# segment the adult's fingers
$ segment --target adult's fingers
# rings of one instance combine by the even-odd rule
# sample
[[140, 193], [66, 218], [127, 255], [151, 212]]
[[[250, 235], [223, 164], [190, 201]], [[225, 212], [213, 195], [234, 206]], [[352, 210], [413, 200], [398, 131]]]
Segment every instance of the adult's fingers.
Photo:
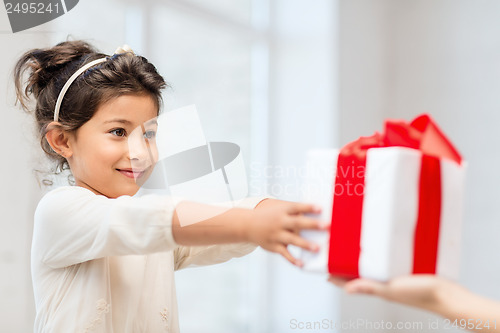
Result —
[[348, 281], [348, 280], [334, 276], [330, 275], [332, 276], [329, 276], [328, 281], [332, 283], [338, 287], [343, 288]]
[[383, 283], [367, 279], [357, 279], [350, 281], [345, 284], [345, 290], [349, 293], [354, 293], [371, 294], [381, 296], [385, 296], [386, 285]]

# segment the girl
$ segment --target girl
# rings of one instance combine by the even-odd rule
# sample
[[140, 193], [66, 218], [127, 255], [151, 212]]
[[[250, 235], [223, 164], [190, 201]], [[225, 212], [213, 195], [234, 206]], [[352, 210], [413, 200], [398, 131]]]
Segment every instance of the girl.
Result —
[[[263, 198], [248, 198], [238, 207], [197, 223], [179, 223], [178, 210], [198, 212], [212, 209], [202, 204], [178, 202], [172, 197], [153, 195], [133, 197], [139, 188], [135, 179], [147, 179], [155, 162], [153, 154], [130, 153], [126, 139], [135, 128], [158, 116], [161, 103], [161, 91], [167, 85], [153, 65], [144, 58], [122, 49], [117, 55], [105, 56], [83, 41], [62, 42], [51, 49], [33, 49], [21, 57], [14, 68], [17, 97], [24, 109], [29, 110], [27, 102], [32, 95], [35, 100], [34, 111], [43, 150], [56, 161], [59, 169], [69, 167], [76, 185], [57, 188], [44, 196], [36, 208], [32, 249], [32, 274], [36, 308], [35, 332], [179, 332], [174, 277], [174, 270], [193, 265], [213, 264], [250, 253], [257, 244], [267, 250], [281, 254], [293, 264], [302, 265], [286, 251], [289, 244], [316, 252], [317, 247], [297, 236], [300, 229], [321, 229], [319, 221], [303, 216], [308, 213], [318, 213], [318, 209], [311, 205]], [[155, 122], [144, 127], [143, 134], [151, 151], [155, 151]], [[22, 80], [26, 71], [28, 75], [27, 81]]]

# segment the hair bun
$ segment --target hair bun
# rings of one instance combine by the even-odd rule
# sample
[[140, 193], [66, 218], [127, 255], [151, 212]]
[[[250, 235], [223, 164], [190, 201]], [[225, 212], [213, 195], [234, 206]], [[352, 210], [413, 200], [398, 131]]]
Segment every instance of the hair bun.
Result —
[[[61, 71], [74, 61], [82, 59], [84, 56], [99, 53], [94, 47], [83, 41], [65, 41], [51, 48], [41, 49], [34, 49], [27, 52], [17, 62], [14, 70], [17, 99], [25, 110], [27, 110], [26, 103], [32, 93], [36, 99], [42, 90], [50, 84], [56, 76], [62, 75]], [[25, 72], [29, 73], [27, 80], [23, 83], [23, 77]], [[25, 89], [21, 88], [26, 83]]]

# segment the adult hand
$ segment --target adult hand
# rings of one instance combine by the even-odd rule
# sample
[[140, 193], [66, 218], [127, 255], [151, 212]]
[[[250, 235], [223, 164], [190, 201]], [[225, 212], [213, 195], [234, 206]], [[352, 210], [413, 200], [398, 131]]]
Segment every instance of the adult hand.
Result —
[[340, 287], [344, 287], [345, 291], [351, 294], [365, 294], [377, 296], [387, 300], [417, 307], [431, 310], [435, 308], [439, 302], [439, 291], [448, 288], [453, 288], [454, 284], [447, 280], [434, 276], [436, 275], [419, 274], [417, 275], [410, 275], [398, 277], [384, 283], [368, 279], [356, 279], [349, 281], [331, 276], [329, 281]]
[[329, 281], [340, 287], [344, 288], [350, 294], [365, 294], [377, 296], [387, 300], [428, 310], [449, 319], [451, 323], [457, 327], [475, 331], [500, 333], [500, 303], [473, 293], [456, 283], [433, 275], [416, 274], [398, 277], [384, 283], [366, 279], [357, 279], [349, 281], [330, 276]]

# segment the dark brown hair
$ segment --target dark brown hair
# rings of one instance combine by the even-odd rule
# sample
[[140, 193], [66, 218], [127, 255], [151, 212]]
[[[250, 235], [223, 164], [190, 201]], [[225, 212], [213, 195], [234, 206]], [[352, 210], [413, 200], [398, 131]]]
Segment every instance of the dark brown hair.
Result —
[[[41, 49], [33, 49], [25, 53], [15, 65], [14, 76], [17, 99], [25, 111], [34, 112], [41, 146], [45, 153], [57, 163], [56, 170], [61, 171], [68, 168], [67, 160], [54, 152], [46, 140], [47, 126], [54, 118], [55, 105], [60, 91], [71, 75], [84, 65], [94, 60], [107, 56], [100, 52], [87, 42], [81, 41], [65, 41], [51, 48]], [[89, 68], [74, 81], [65, 95], [60, 110], [58, 120], [64, 130], [75, 131], [92, 118], [98, 107], [102, 104], [116, 97], [127, 94], [150, 95], [155, 102], [159, 113], [162, 102], [161, 92], [167, 85], [163, 78], [146, 58], [129, 54], [117, 54], [108, 57], [108, 60]], [[30, 108], [28, 103], [34, 96], [35, 108]], [[27, 71], [28, 77], [24, 79]]]

